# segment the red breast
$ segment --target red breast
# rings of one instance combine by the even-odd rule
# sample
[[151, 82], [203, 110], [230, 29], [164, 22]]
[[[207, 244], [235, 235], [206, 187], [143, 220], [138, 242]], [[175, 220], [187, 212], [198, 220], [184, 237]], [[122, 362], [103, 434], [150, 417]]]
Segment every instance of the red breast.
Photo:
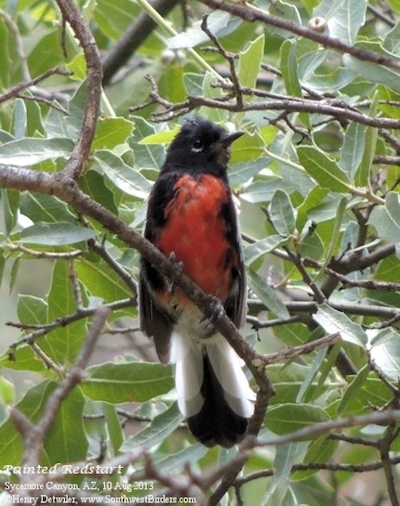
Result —
[[[217, 296], [224, 303], [229, 293], [232, 281], [232, 275], [231, 268], [237, 257], [227, 239], [226, 232], [226, 224], [221, 212], [222, 207], [230, 198], [229, 190], [221, 180], [209, 174], [202, 174], [196, 177], [184, 173], [174, 185], [174, 197], [169, 203], [165, 210], [166, 224], [156, 241], [156, 246], [168, 257], [173, 251], [177, 262], [183, 262], [183, 272], [191, 278], [205, 293]], [[174, 294], [179, 300], [181, 305], [189, 302], [179, 290], [174, 290]], [[166, 304], [167, 294], [159, 294]]]

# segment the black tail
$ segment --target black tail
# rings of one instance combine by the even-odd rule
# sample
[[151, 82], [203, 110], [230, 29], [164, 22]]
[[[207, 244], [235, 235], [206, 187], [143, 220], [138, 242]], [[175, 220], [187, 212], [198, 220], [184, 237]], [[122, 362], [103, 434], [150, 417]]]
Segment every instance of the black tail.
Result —
[[219, 445], [228, 448], [239, 442], [242, 438], [247, 428], [247, 418], [240, 416], [233, 411], [224, 398], [224, 391], [218, 380], [212, 367], [209, 358], [205, 354], [203, 363], [204, 365], [204, 373], [201, 393], [204, 399], [204, 403], [199, 413], [186, 419], [192, 435], [203, 444], [209, 447]]

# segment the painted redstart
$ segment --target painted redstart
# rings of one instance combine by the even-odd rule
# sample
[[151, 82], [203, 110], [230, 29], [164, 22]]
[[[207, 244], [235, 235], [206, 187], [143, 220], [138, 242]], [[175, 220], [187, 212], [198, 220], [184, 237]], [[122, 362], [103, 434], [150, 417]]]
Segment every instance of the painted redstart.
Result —
[[[246, 307], [246, 282], [235, 208], [227, 177], [227, 167], [231, 143], [241, 136], [242, 132], [229, 133], [211, 122], [197, 117], [186, 122], [169, 147], [164, 164], [150, 194], [144, 236], [165, 255], [181, 263], [183, 271], [207, 294], [217, 297], [222, 303], [227, 314], [239, 328], [244, 321]], [[248, 420], [253, 411], [253, 394], [241, 366], [241, 361], [233, 349], [182, 291], [158, 273], [157, 268], [142, 257], [141, 262], [139, 295], [141, 330], [153, 339], [160, 362], [175, 364], [175, 380], [180, 410], [186, 418], [190, 431], [199, 441], [207, 446], [219, 445], [229, 447], [240, 441], [246, 429]]]

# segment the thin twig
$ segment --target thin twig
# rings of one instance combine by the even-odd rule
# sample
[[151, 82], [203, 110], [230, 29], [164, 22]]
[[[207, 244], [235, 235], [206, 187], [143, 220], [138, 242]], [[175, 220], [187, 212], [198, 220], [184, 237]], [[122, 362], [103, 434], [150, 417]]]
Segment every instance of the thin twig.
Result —
[[[79, 355], [74, 365], [69, 372], [50, 396], [43, 411], [43, 415], [35, 425], [28, 421], [22, 422], [23, 416], [15, 407], [11, 410], [10, 415], [16, 426], [23, 436], [25, 449], [24, 454], [24, 465], [36, 467], [39, 464], [42, 445], [46, 437], [56, 418], [59, 407], [68, 394], [84, 377], [84, 370], [93, 351], [96, 342], [100, 334], [104, 324], [110, 312], [108, 308], [102, 306], [96, 310], [95, 316], [91, 327], [87, 337]], [[32, 476], [23, 474], [21, 477], [22, 482], [30, 481]]]
[[21, 83], [10, 89], [6, 92], [0, 96], [0, 103], [4, 102], [10, 99], [20, 95], [23, 91], [37, 84], [47, 78], [54, 75], [60, 75], [67, 76], [71, 75], [71, 72], [62, 69], [58, 67], [55, 67], [44, 72], [37, 77], [29, 81]]
[[243, 107], [243, 96], [242, 96], [240, 83], [236, 71], [235, 64], [235, 60], [234, 56], [226, 51], [221, 44], [215, 35], [211, 31], [208, 27], [207, 20], [208, 22], [208, 15], [204, 15], [201, 24], [201, 28], [207, 35], [214, 44], [220, 54], [228, 63], [230, 71], [230, 77], [232, 81], [233, 88], [239, 110]]
[[259, 21], [267, 25], [270, 25], [288, 31], [294, 34], [314, 41], [326, 47], [342, 53], [348, 54], [362, 61], [367, 61], [398, 70], [400, 67], [400, 62], [369, 50], [350, 45], [345, 43], [340, 40], [304, 27], [281, 17], [275, 17], [260, 9], [246, 2], [246, 5], [220, 0], [199, 0], [204, 4], [214, 9], [228, 12], [249, 22]]

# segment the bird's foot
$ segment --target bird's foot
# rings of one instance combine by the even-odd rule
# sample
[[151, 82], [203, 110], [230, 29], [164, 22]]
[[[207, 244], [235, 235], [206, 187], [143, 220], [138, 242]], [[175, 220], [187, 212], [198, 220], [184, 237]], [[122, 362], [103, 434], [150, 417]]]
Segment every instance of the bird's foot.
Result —
[[[178, 268], [179, 272], [179, 274], [182, 273], [184, 267], [184, 263], [181, 261], [177, 261], [175, 252], [173, 250], [169, 255], [168, 260], [172, 263]], [[168, 293], [172, 294], [174, 286], [174, 279], [170, 279], [166, 281], [166, 286]]]

